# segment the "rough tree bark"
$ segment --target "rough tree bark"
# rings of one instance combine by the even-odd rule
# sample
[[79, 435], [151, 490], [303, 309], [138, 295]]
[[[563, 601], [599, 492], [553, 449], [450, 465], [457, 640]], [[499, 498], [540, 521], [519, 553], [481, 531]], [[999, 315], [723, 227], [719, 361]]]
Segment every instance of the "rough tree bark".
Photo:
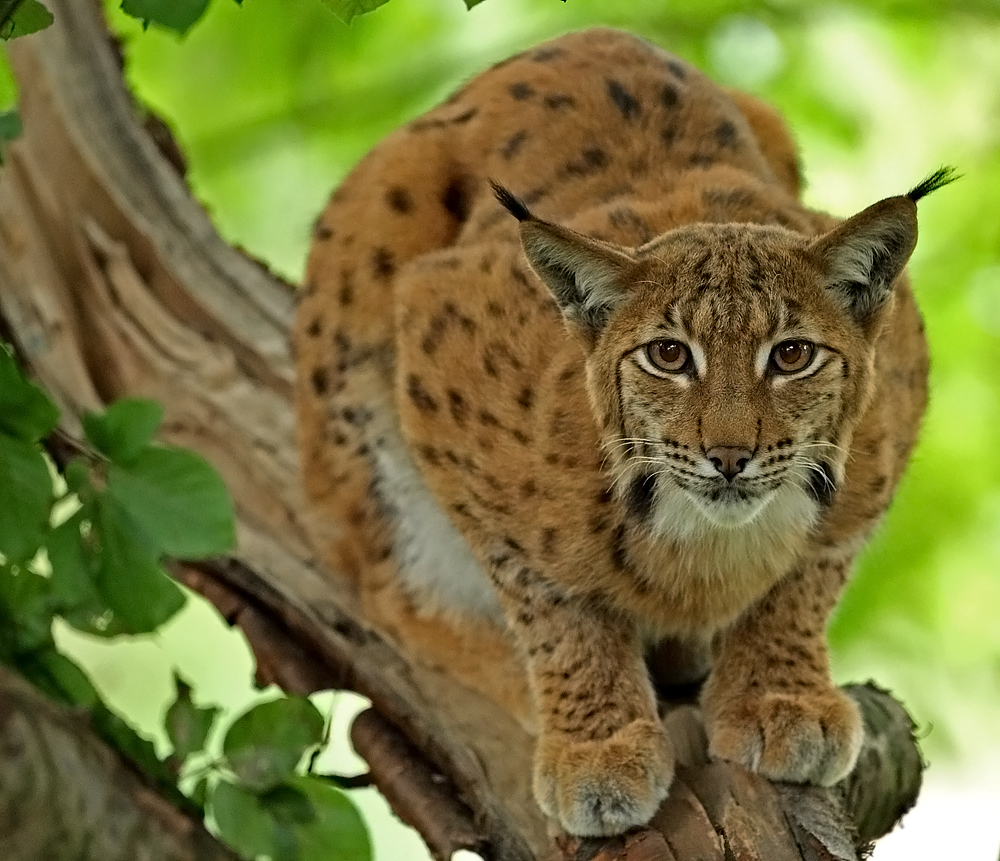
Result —
[[235, 861], [237, 857], [208, 834], [200, 821], [164, 800], [111, 749], [96, 738], [87, 721], [55, 705], [16, 676], [0, 666], [0, 857], [12, 861], [35, 859], [53, 861]]
[[[122, 83], [119, 59], [93, 0], [50, 0], [57, 25], [11, 45], [10, 55], [20, 86], [25, 136], [8, 150], [8, 162], [0, 174], [0, 315], [35, 376], [60, 402], [69, 434], [77, 432], [79, 414], [127, 393], [158, 398], [167, 407], [162, 439], [199, 450], [221, 471], [238, 508], [239, 556], [207, 565], [177, 567], [177, 576], [210, 598], [252, 641], [262, 676], [296, 692], [346, 686], [371, 698], [374, 708], [357, 719], [352, 738], [398, 815], [417, 827], [438, 859], [461, 847], [479, 850], [486, 858], [769, 859], [854, 859], [866, 843], [888, 830], [916, 798], [922, 768], [906, 712], [874, 687], [854, 688], [868, 720], [869, 738], [860, 766], [846, 786], [828, 790], [776, 786], [727, 764], [708, 762], [696, 708], [676, 706], [667, 719], [684, 761], [673, 792], [649, 829], [609, 842], [581, 842], [550, 834], [530, 796], [530, 740], [515, 721], [446, 676], [411, 659], [365, 624], [349, 586], [319, 565], [309, 541], [295, 455], [288, 332], [293, 312], [293, 289], [220, 239], [184, 184], [181, 161], [159, 125], [139, 118]], [[0, 698], [0, 758], [13, 736]], [[0, 847], [10, 825], [0, 818]], [[0, 782], [0, 812], [8, 785]], [[20, 861], [36, 855], [4, 854]]]

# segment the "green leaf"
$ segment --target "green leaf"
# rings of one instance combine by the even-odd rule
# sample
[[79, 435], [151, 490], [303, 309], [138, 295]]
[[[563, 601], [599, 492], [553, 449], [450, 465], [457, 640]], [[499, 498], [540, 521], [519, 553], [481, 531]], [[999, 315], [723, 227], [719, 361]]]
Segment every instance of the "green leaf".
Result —
[[207, 802], [209, 783], [209, 779], [206, 774], [198, 780], [190, 793], [189, 800], [204, 812]]
[[389, 0], [322, 0], [343, 23], [348, 24], [357, 16], [371, 12], [385, 4]]
[[102, 414], [86, 413], [81, 420], [88, 440], [113, 462], [125, 465], [149, 445], [163, 418], [163, 407], [153, 400], [125, 398], [117, 401], [108, 407]]
[[146, 24], [153, 23], [158, 24], [183, 35], [201, 18], [209, 4], [209, 0], [122, 0], [121, 9], [127, 14], [141, 20]]
[[0, 603], [6, 610], [12, 630], [8, 632], [8, 640], [16, 653], [32, 652], [51, 643], [51, 626], [53, 612], [51, 606], [49, 581], [22, 565], [0, 565]]
[[96, 599], [97, 595], [93, 577], [97, 570], [94, 562], [84, 550], [81, 528], [84, 518], [83, 512], [79, 511], [46, 535], [45, 544], [52, 571], [51, 580], [52, 593], [58, 607], [62, 609], [78, 606]]
[[237, 719], [229, 729], [224, 740], [223, 750], [231, 768], [243, 784], [257, 792], [265, 792], [284, 782], [291, 776], [302, 757], [309, 749], [324, 739], [324, 718], [308, 699], [300, 697], [288, 697], [256, 705]]
[[194, 753], [203, 749], [212, 726], [221, 709], [214, 707], [200, 708], [194, 705], [191, 698], [191, 688], [175, 675], [176, 697], [166, 713], [166, 728], [170, 739], [174, 747], [174, 754], [182, 760]]
[[93, 527], [97, 530], [100, 547], [100, 566], [96, 579], [98, 591], [121, 624], [131, 633], [145, 633], [156, 629], [182, 608], [186, 600], [183, 591], [161, 570], [154, 551], [145, 541], [145, 537], [112, 497], [103, 494], [96, 499], [96, 517]]
[[302, 790], [287, 784], [282, 784], [261, 795], [260, 800], [262, 805], [276, 821], [288, 824], [303, 824], [315, 821], [317, 817], [309, 798]]
[[7, 40], [37, 32], [50, 26], [54, 20], [51, 12], [37, 0], [24, 0], [18, 6], [14, 0], [0, 0], [0, 39]]
[[92, 708], [100, 701], [98, 695], [86, 673], [73, 661], [52, 647], [34, 655], [34, 658], [45, 671], [51, 681], [62, 693], [60, 699], [71, 705]]
[[91, 490], [89, 466], [84, 458], [78, 457], [70, 461], [62, 472], [69, 491], [76, 494], [82, 498]]
[[302, 791], [308, 798], [315, 813], [315, 821], [296, 827], [299, 844], [299, 861], [370, 861], [372, 855], [371, 842], [366, 826], [356, 807], [347, 796], [324, 781], [308, 776], [292, 778], [289, 785]]
[[226, 781], [219, 781], [211, 792], [211, 810], [218, 831], [223, 840], [243, 858], [254, 859], [261, 855], [273, 855], [275, 840], [275, 823], [262, 806], [258, 797], [242, 787]]
[[5, 141], [9, 142], [15, 140], [21, 135], [23, 128], [19, 113], [16, 109], [12, 109], [4, 111], [0, 111], [0, 141]]
[[127, 467], [114, 464], [108, 470], [107, 491], [116, 502], [138, 525], [162, 552], [181, 558], [195, 558], [224, 553], [235, 544], [234, 514], [230, 497], [220, 477], [204, 459], [192, 452], [170, 448], [147, 448], [132, 459]]
[[28, 560], [33, 556], [42, 542], [48, 526], [48, 519], [53, 497], [52, 482], [45, 459], [36, 445], [0, 434], [0, 552], [10, 561]]
[[59, 416], [58, 410], [46, 394], [36, 385], [25, 377], [4, 344], [0, 341], [0, 433], [4, 433], [27, 442], [36, 442], [46, 435], [56, 426]]

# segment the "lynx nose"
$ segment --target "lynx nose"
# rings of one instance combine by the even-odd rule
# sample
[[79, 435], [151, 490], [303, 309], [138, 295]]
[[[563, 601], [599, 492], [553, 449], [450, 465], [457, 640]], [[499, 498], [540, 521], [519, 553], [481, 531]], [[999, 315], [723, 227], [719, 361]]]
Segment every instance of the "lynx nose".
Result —
[[745, 448], [733, 446], [715, 446], [707, 451], [706, 455], [717, 471], [723, 475], [727, 480], [731, 481], [744, 470], [749, 461], [753, 457], [753, 452]]

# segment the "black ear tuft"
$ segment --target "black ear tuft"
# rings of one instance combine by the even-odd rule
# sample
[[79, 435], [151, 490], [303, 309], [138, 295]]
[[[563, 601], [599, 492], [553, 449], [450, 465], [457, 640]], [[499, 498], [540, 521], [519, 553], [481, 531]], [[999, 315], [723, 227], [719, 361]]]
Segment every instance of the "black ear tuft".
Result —
[[490, 183], [496, 198], [518, 221], [522, 221], [531, 220], [533, 217], [525, 203], [524, 203], [509, 190], [491, 178]]
[[961, 178], [961, 175], [956, 173], [956, 169], [951, 166], [944, 166], [937, 170], [908, 192], [905, 196], [914, 203], [930, 193]]

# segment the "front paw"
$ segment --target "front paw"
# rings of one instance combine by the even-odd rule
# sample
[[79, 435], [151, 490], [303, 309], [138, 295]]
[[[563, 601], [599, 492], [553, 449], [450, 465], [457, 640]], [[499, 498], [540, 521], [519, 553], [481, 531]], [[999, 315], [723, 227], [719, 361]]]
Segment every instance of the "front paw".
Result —
[[863, 725], [858, 707], [852, 699], [837, 688], [831, 686], [799, 692], [774, 691], [761, 693], [748, 690], [737, 691], [705, 704], [707, 728], [710, 740], [709, 751], [715, 757], [732, 761], [774, 780], [830, 786], [847, 776], [856, 763], [863, 739]]
[[535, 796], [543, 812], [570, 834], [583, 837], [612, 836], [649, 822], [666, 795], [673, 775], [673, 754], [670, 743], [661, 725], [655, 721], [636, 720], [601, 741], [576, 741], [564, 734], [542, 734], [535, 753], [534, 788]]

